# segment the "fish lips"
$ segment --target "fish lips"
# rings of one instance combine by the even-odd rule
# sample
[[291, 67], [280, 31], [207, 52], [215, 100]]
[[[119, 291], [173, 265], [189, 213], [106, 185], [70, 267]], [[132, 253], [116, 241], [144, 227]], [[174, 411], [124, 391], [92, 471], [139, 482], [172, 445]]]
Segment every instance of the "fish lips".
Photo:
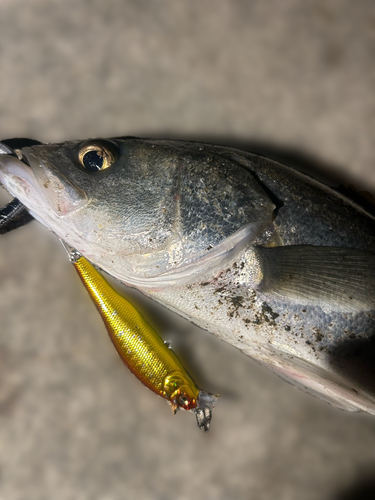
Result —
[[80, 208], [86, 204], [88, 200], [86, 193], [76, 186], [48, 161], [41, 158], [33, 151], [33, 148], [24, 148], [22, 152], [27, 160], [29, 165], [12, 156], [6, 155], [0, 156], [0, 181], [3, 185], [12, 195], [17, 197], [33, 214], [33, 209], [44, 207], [48, 212], [52, 211], [55, 216], [62, 217]]

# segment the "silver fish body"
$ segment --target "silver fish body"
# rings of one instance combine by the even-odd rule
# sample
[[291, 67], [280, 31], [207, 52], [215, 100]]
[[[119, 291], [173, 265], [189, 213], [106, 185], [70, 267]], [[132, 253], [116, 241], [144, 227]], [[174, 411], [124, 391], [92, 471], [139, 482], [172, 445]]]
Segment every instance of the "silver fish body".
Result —
[[[137, 288], [272, 369], [286, 379], [342, 408], [375, 413], [375, 386], [371, 355], [375, 330], [375, 217], [335, 191], [283, 165], [260, 156], [224, 147], [196, 143], [117, 138], [28, 147], [21, 150], [30, 166], [9, 155], [0, 156], [0, 181], [10, 193], [19, 199], [37, 219], [98, 266], [121, 281]], [[108, 167], [98, 171], [86, 171], [81, 151], [92, 153], [94, 147], [103, 147], [111, 159]]]

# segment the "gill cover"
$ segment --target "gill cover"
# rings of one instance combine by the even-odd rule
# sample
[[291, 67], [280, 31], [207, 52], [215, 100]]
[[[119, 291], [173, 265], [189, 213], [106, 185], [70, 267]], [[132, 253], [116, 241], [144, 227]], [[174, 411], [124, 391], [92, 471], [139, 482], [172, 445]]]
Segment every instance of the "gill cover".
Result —
[[[133, 198], [134, 214], [143, 213], [143, 219], [136, 230], [141, 237], [137, 243], [139, 249], [127, 257], [139, 274], [161, 284], [166, 279], [181, 280], [201, 271], [205, 271], [229, 259], [247, 243], [254, 240], [271, 221], [275, 207], [250, 172], [241, 166], [211, 151], [209, 146], [202, 147], [198, 144], [143, 141], [137, 145], [137, 154], [130, 159], [129, 172], [139, 172], [136, 180], [130, 173], [132, 184], [141, 197]], [[134, 226], [134, 220], [129, 216], [130, 223]], [[152, 226], [149, 214], [153, 214]]]

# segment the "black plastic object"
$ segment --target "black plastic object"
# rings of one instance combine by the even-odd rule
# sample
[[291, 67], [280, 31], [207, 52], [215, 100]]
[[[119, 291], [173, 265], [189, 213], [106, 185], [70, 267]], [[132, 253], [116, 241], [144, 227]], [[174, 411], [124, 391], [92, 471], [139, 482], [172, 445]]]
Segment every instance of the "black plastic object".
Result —
[[[13, 230], [23, 226], [30, 222], [34, 219], [32, 216], [18, 199], [15, 198], [0, 210], [0, 235], [7, 233]], [[17, 205], [21, 207], [20, 211], [4, 218], [4, 213], [9, 209], [9, 205], [13, 204], [15, 201]]]
[[0, 214], [0, 228], [4, 226], [10, 221], [19, 215], [25, 208], [21, 202], [16, 198], [14, 198], [5, 206], [1, 209]]
[[15, 149], [21, 149], [25, 147], [30, 147], [36, 145], [42, 145], [43, 143], [39, 141], [33, 139], [23, 138], [15, 138], [11, 139], [7, 139], [0, 141], [1, 143], [5, 144], [14, 150]]

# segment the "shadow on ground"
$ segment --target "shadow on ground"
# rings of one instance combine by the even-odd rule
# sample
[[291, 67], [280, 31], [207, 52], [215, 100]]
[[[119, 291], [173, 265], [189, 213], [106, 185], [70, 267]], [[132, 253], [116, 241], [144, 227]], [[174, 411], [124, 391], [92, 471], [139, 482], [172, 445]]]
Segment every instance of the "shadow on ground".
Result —
[[375, 336], [366, 339], [360, 338], [346, 339], [335, 346], [334, 350], [330, 354], [330, 362], [336, 371], [343, 375], [348, 379], [355, 382], [366, 391], [375, 394]]
[[375, 479], [374, 475], [368, 475], [360, 479], [348, 489], [338, 494], [335, 498], [335, 500], [373, 500], [375, 497]]

